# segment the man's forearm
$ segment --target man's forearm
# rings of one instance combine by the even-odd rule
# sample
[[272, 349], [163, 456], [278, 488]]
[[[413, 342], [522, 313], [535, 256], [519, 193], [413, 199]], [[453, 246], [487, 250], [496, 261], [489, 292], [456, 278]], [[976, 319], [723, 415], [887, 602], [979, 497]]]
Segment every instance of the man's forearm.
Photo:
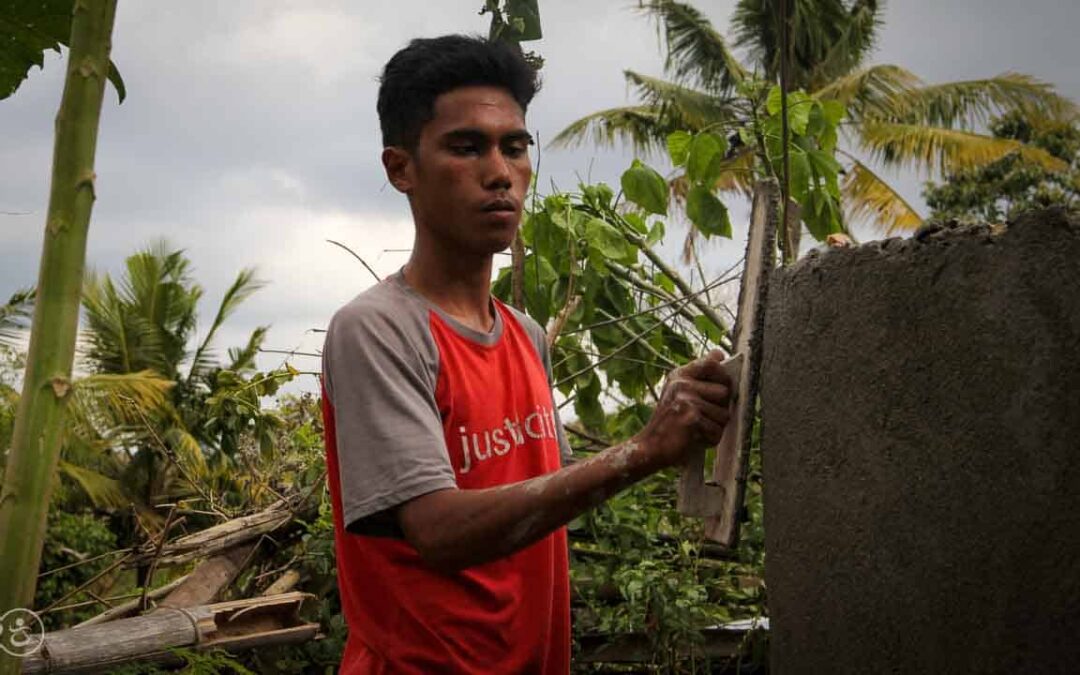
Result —
[[555, 472], [517, 483], [479, 490], [440, 490], [410, 501], [399, 510], [399, 520], [407, 538], [418, 550], [428, 563], [439, 569], [453, 571], [503, 557], [536, 541], [617, 492], [659, 469], [644, 446], [649, 440], [636, 437], [583, 461]]

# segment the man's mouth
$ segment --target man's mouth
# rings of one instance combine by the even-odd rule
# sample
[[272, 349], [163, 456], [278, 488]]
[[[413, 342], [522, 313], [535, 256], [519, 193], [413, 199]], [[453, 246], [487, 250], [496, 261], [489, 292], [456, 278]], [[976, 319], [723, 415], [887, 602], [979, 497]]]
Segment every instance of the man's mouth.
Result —
[[487, 203], [483, 206], [482, 210], [486, 212], [512, 212], [516, 211], [516, 205], [513, 201], [505, 199], [498, 199]]

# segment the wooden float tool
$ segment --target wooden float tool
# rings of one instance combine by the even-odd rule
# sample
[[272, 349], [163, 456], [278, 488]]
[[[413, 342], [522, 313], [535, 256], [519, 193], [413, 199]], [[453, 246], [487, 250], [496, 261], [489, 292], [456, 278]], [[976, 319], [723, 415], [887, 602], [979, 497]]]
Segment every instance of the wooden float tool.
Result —
[[738, 540], [750, 447], [758, 393], [764, 323], [764, 309], [770, 274], [774, 266], [776, 237], [780, 215], [780, 190], [777, 181], [770, 179], [756, 183], [744, 266], [732, 343], [733, 353], [724, 364], [733, 386], [730, 408], [731, 415], [706, 479], [707, 448], [694, 453], [682, 468], [678, 493], [678, 509], [683, 515], [705, 518], [705, 536], [726, 548], [733, 548]]

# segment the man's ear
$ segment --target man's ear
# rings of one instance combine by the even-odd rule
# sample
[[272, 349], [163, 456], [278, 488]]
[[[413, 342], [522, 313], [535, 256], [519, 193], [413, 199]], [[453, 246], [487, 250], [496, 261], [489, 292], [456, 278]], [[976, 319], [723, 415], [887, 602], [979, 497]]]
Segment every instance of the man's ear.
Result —
[[395, 146], [384, 147], [381, 158], [388, 180], [400, 193], [409, 194], [413, 187], [413, 164], [411, 154], [403, 148]]

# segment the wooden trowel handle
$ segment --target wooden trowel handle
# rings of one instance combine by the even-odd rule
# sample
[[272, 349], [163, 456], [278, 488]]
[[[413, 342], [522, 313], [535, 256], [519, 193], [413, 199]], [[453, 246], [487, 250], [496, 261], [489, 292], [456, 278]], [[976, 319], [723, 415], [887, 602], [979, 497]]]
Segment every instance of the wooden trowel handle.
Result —
[[[691, 452], [683, 466], [678, 487], [678, 511], [684, 515], [694, 517], [716, 517], [722, 513], [724, 506], [724, 487], [705, 480], [705, 463], [707, 447]], [[729, 422], [726, 426], [720, 443], [717, 447], [717, 459], [738, 451], [737, 432], [735, 421], [739, 405], [736, 393], [739, 391], [745, 357], [740, 353], [726, 359], [722, 365], [731, 382], [732, 395], [729, 404]]]

